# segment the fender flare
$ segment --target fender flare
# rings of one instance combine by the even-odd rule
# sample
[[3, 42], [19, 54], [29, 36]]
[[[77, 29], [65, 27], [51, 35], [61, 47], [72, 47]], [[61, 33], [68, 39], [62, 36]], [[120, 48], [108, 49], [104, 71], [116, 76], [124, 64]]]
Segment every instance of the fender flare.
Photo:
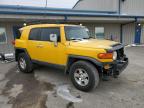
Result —
[[100, 62], [94, 58], [89, 57], [85, 56], [73, 55], [69, 55], [67, 61], [65, 72], [66, 73], [67, 73], [70, 67], [73, 62], [73, 60], [77, 59], [82, 60], [88, 61], [92, 63], [97, 66], [102, 67], [103, 67], [103, 63]]
[[[29, 58], [30, 58], [30, 55], [29, 55], [27, 50], [25, 48], [21, 48], [15, 47], [15, 60], [17, 61], [18, 54], [22, 52], [26, 53]], [[19, 51], [19, 52], [18, 53], [18, 51]]]

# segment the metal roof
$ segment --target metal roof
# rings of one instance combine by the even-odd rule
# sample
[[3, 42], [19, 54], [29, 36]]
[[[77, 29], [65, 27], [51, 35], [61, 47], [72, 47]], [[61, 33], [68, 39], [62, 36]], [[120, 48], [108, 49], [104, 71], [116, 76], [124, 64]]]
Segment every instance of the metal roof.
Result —
[[8, 14], [23, 15], [44, 15], [59, 16], [72, 16], [87, 17], [110, 17], [114, 18], [112, 17], [123, 18], [144, 18], [144, 16], [127, 15], [123, 15], [116, 13], [118, 12], [106, 11], [93, 11], [77, 10], [70, 9], [58, 8], [49, 8], [33, 7], [12, 5], [0, 5], [0, 14]]

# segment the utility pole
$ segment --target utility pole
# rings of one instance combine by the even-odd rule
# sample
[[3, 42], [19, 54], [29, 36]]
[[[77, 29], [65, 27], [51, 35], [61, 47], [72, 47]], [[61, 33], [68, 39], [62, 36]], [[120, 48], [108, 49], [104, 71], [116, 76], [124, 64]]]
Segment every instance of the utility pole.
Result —
[[47, 0], [46, 1], [45, 7], [47, 7]]

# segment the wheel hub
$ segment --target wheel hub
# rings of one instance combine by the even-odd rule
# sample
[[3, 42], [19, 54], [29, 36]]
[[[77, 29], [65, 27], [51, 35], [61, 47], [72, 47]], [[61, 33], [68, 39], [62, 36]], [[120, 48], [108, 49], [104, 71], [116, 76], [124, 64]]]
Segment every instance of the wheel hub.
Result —
[[74, 73], [74, 76], [75, 80], [78, 84], [82, 86], [86, 86], [89, 82], [89, 77], [86, 71], [86, 70], [79, 68], [80, 69], [76, 69]]
[[19, 63], [21, 68], [24, 69], [26, 68], [26, 63], [24, 59], [22, 58], [21, 57]]

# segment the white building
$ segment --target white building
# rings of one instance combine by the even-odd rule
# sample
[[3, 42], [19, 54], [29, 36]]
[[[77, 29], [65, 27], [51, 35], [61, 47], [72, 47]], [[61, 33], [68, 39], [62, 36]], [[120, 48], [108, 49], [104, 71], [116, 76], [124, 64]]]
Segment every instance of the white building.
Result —
[[[11, 41], [15, 39], [19, 34], [18, 29], [23, 26], [24, 23], [30, 24], [41, 23], [64, 23], [83, 24], [83, 25], [88, 27], [90, 31], [91, 36], [98, 38], [104, 38], [111, 39], [112, 36], [115, 41], [123, 42], [121, 43], [126, 44], [127, 44], [138, 43], [136, 44], [144, 43], [144, 0], [80, 0], [76, 2], [74, 6], [71, 4], [70, 0], [66, 0], [67, 5], [68, 7], [64, 8], [51, 8], [52, 3], [55, 7], [60, 6], [58, 7], [63, 7], [63, 2], [61, 2], [61, 0], [59, 4], [55, 4], [54, 2], [48, 2], [48, 0], [9, 0], [10, 1], [1, 0], [0, 5], [0, 52], [9, 52], [13, 51], [13, 48], [11, 44]], [[65, 9], [69, 7], [70, 7], [74, 7], [71, 9]]]

